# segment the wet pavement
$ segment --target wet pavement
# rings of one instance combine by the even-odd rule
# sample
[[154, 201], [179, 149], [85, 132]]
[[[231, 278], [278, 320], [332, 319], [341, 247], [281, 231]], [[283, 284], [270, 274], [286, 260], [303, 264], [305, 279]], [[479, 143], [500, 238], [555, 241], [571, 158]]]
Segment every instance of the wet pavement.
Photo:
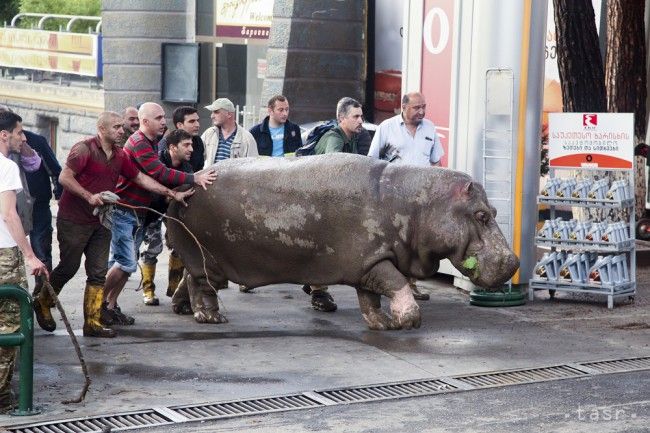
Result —
[[79, 339], [92, 379], [90, 389], [83, 404], [64, 405], [60, 401], [76, 397], [83, 386], [83, 375], [73, 347], [57, 314], [58, 328], [52, 335], [37, 328], [35, 339], [34, 400], [42, 414], [28, 417], [0, 416], [0, 426], [114, 413], [147, 408], [266, 396], [345, 386], [382, 383], [517, 368], [544, 366], [574, 362], [650, 355], [649, 270], [639, 269], [639, 291], [635, 302], [619, 302], [614, 310], [607, 310], [605, 299], [561, 294], [552, 302], [545, 293], [537, 293], [537, 300], [520, 307], [486, 308], [470, 306], [467, 294], [452, 287], [448, 278], [443, 278], [423, 283], [433, 299], [420, 302], [423, 319], [421, 328], [416, 330], [383, 332], [368, 331], [360, 315], [355, 290], [344, 286], [335, 286], [330, 289], [340, 309], [334, 313], [315, 312], [309, 307], [309, 297], [296, 285], [279, 285], [260, 288], [249, 294], [240, 293], [235, 285], [221, 292], [222, 310], [231, 322], [219, 325], [198, 324], [189, 316], [178, 316], [171, 312], [170, 299], [166, 297], [167, 252], [160, 257], [156, 279], [161, 305], [153, 308], [143, 305], [136, 277], [129, 281], [120, 300], [122, 310], [136, 317], [135, 326], [119, 327], [115, 340], [80, 337], [83, 320], [82, 302], [84, 281], [83, 268], [63, 290], [61, 300]]

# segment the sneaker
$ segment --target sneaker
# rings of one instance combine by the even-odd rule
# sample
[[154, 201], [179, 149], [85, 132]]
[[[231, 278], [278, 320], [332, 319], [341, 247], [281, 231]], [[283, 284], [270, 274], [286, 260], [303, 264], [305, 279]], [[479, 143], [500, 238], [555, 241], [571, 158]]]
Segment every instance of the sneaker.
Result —
[[316, 291], [312, 292], [311, 299], [311, 304], [313, 309], [318, 311], [329, 312], [333, 312], [337, 310], [337, 305], [334, 301], [332, 296], [328, 292], [324, 291]]
[[135, 323], [135, 319], [132, 317], [121, 312], [121, 311], [120, 307], [116, 305], [114, 309], [112, 310], [113, 320], [115, 325], [132, 325]]
[[104, 301], [101, 308], [100, 313], [100, 319], [101, 323], [105, 326], [110, 326], [114, 324], [115, 323], [113, 311], [107, 308], [108, 302]]

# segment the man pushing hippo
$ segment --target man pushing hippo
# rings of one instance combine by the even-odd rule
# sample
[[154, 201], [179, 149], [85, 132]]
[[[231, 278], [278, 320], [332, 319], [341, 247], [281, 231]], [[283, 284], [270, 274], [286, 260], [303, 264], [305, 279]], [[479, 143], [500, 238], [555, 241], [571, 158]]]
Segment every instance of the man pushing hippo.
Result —
[[[168, 214], [181, 220], [205, 248], [205, 263], [196, 243], [179, 224], [170, 223], [168, 230], [170, 239], [186, 266], [197, 297], [228, 280], [251, 287], [280, 283], [327, 285], [344, 284], [356, 288], [363, 317], [370, 329], [407, 329], [420, 326], [420, 312], [409, 287], [408, 278], [425, 279], [436, 273], [440, 260], [446, 258], [475, 284], [487, 288], [500, 288], [517, 270], [519, 261], [510, 249], [495, 220], [496, 210], [488, 203], [484, 189], [467, 175], [453, 170], [392, 164], [358, 155], [332, 154], [292, 159], [245, 159], [222, 161], [216, 168], [219, 177], [208, 189], [197, 191], [186, 208], [172, 203]], [[226, 322], [212, 302], [209, 313], [216, 322]], [[390, 299], [390, 315], [381, 310], [381, 295]], [[200, 299], [192, 299], [193, 308], [205, 308]]]

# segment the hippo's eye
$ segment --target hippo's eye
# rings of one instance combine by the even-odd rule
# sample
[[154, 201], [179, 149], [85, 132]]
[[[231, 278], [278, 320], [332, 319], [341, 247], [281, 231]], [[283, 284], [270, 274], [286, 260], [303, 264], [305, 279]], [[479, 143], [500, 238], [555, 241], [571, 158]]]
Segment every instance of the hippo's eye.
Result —
[[476, 212], [475, 216], [477, 220], [485, 224], [486, 224], [489, 222], [490, 218], [490, 214], [486, 212], [482, 211], [477, 211], [479, 212]]

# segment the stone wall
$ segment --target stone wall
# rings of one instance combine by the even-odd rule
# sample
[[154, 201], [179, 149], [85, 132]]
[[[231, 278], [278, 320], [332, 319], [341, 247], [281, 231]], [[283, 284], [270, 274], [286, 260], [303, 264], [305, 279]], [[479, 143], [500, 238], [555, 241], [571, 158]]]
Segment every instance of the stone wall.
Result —
[[72, 145], [85, 137], [96, 134], [96, 118], [103, 109], [104, 103], [104, 95], [102, 90], [79, 87], [69, 87], [52, 84], [44, 84], [18, 80], [0, 79], [0, 104], [7, 105], [23, 118], [23, 124], [25, 128], [46, 137], [56, 152], [59, 161], [64, 161]]
[[271, 31], [267, 56], [267, 71], [261, 99], [261, 107], [265, 106], [270, 97], [278, 93], [286, 95], [290, 102], [292, 121], [299, 123], [334, 118], [336, 103], [341, 97], [348, 96], [364, 102], [366, 71], [366, 30], [367, 0], [275, 0], [273, 23]]
[[126, 107], [149, 101], [161, 103], [168, 118], [175, 107], [181, 104], [169, 104], [161, 102], [161, 42], [185, 42], [193, 40], [194, 28], [194, 1], [176, 0], [102, 0], [102, 22], [105, 104], [107, 110], [120, 111]]

